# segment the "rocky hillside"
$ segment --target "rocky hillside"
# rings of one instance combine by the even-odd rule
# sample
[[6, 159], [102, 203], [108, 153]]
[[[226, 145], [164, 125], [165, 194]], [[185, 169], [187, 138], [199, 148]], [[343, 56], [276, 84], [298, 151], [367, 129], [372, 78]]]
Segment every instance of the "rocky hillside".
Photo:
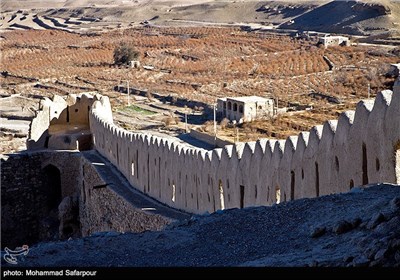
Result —
[[28, 266], [249, 266], [400, 266], [400, 186], [381, 184], [367, 188], [355, 188], [349, 193], [332, 195], [311, 199], [302, 199], [268, 207], [258, 207], [220, 211], [209, 215], [196, 216], [179, 224], [170, 225], [167, 229], [157, 232], [147, 232], [139, 234], [125, 233], [99, 233], [89, 237], [59, 242], [37, 244], [31, 247], [29, 253], [24, 259], [20, 259], [19, 265]]
[[386, 3], [370, 2], [365, 3], [361, 1], [333, 1], [320, 6], [310, 11], [292, 19], [292, 20], [281, 25], [281, 28], [288, 28], [304, 30], [311, 30], [327, 32], [345, 33], [350, 34], [367, 35], [379, 32], [398, 29], [400, 28], [400, 3], [386, 1]]
[[326, 32], [344, 33], [358, 35], [368, 35], [379, 34], [400, 29], [400, 2], [396, 0], [374, 1], [335, 1], [323, 0], [307, 1], [299, 0], [277, 1], [264, 1], [244, 0], [240, 1], [194, 0], [187, 1], [169, 0], [119, 0], [111, 1], [77, 0], [39, 1], [29, 0], [21, 1], [3, 0], [0, 5], [3, 12], [0, 22], [1, 27], [6, 30], [25, 29], [55, 29], [79, 31], [98, 31], [110, 28], [123, 28], [138, 25], [145, 23], [160, 25], [187, 25], [220, 24], [243, 25], [256, 24], [261, 27], [319, 31]]

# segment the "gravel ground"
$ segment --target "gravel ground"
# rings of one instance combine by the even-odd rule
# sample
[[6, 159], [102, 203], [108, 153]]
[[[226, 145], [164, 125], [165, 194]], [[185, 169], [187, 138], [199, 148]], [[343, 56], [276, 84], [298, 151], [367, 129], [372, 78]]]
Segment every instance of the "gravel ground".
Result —
[[133, 267], [196, 266], [204, 267], [213, 266], [369, 266], [400, 266], [400, 186], [381, 184], [367, 188], [355, 188], [349, 193], [332, 195], [311, 199], [302, 199], [268, 207], [256, 207], [218, 211], [210, 215], [194, 216], [188, 220], [170, 225], [165, 230], [157, 232], [146, 232], [138, 234], [109, 232], [97, 233], [89, 237], [64, 241], [37, 244], [31, 247], [28, 255], [19, 261], [19, 266], [34, 266], [38, 267], [57, 266]]

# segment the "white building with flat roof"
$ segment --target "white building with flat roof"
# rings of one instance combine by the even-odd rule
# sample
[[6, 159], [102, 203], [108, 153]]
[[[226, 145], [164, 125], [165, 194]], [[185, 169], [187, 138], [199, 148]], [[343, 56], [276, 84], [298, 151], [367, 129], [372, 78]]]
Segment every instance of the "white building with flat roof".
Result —
[[265, 98], [257, 96], [247, 96], [245, 97], [235, 97], [219, 98], [217, 101], [217, 105], [218, 111], [222, 116], [227, 118], [232, 121], [243, 122], [249, 122], [258, 119], [274, 115], [274, 100], [271, 98]]
[[350, 46], [350, 41], [348, 37], [340, 36], [334, 36], [326, 35], [328, 36], [320, 37], [318, 43], [322, 44], [326, 48], [330, 46]]

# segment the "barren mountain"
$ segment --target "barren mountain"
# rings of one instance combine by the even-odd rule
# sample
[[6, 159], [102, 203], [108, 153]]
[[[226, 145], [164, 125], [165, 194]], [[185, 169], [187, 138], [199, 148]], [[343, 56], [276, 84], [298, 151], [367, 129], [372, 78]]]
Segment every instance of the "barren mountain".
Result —
[[1, 1], [2, 18], [1, 25], [3, 29], [50, 29], [78, 29], [76, 25], [83, 30], [97, 28], [133, 26], [143, 22], [160, 25], [219, 24], [233, 24], [237, 25], [254, 24], [276, 28], [304, 30], [312, 30], [326, 32], [345, 33], [359, 35], [366, 35], [382, 33], [399, 29], [400, 19], [400, 1], [328, 1], [324, 0], [312, 1], [291, 0], [287, 1], [230, 1], [196, 0], [185, 1], [171, 0], [116, 0], [112, 1], [74, 0], [38, 1], [32, 0], [18, 1], [5, 0]]
[[280, 27], [285, 28], [290, 28], [304, 30], [314, 30], [318, 31], [365, 35], [375, 32], [399, 29], [400, 9], [400, 4], [392, 2], [382, 3], [351, 1], [333, 1], [316, 8], [295, 18], [290, 22], [285, 23]]

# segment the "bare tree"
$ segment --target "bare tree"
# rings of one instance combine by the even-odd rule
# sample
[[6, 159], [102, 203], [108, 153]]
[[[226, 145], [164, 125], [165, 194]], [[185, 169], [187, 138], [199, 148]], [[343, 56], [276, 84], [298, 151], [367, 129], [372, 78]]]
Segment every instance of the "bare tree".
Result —
[[139, 52], [136, 50], [131, 46], [125, 43], [124, 43], [114, 49], [113, 59], [114, 57], [114, 63], [118, 65], [127, 64], [129, 63], [129, 61], [137, 60], [139, 56]]

